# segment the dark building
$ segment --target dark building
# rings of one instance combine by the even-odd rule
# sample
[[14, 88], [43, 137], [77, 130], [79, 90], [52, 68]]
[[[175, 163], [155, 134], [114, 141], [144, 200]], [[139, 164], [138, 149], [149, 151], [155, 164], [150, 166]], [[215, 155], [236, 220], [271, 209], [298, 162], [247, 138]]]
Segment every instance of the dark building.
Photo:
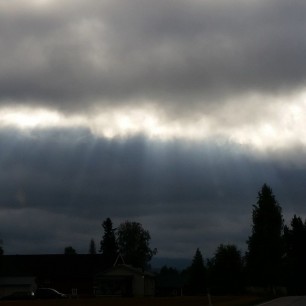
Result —
[[155, 285], [153, 274], [136, 269], [124, 264], [121, 260], [116, 260], [114, 266], [106, 266], [102, 254], [90, 255], [61, 255], [4, 255], [0, 257], [0, 294], [1, 296], [18, 291], [35, 291], [36, 288], [43, 287], [53, 288], [61, 292], [78, 296], [112, 295], [135, 296], [154, 295]]

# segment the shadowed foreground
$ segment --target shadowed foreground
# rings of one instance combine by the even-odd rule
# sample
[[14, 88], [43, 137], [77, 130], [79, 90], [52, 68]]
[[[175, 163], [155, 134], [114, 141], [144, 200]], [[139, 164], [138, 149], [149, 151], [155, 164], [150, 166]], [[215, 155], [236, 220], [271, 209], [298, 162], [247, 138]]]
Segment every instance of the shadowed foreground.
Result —
[[[209, 305], [207, 297], [180, 297], [176, 298], [114, 298], [105, 298], [83, 299], [52, 300], [45, 300], [23, 301], [4, 301], [0, 302], [0, 306], [4, 306], [8, 305], [13, 306], [24, 306], [29, 305], [38, 306], [42, 305], [46, 306], [50, 305], [63, 306], [82, 306], [86, 305], [91, 306], [101, 305], [106, 306], [202, 306]], [[255, 305], [261, 301], [258, 297], [243, 296], [245, 297], [212, 297], [213, 306], [244, 306]]]

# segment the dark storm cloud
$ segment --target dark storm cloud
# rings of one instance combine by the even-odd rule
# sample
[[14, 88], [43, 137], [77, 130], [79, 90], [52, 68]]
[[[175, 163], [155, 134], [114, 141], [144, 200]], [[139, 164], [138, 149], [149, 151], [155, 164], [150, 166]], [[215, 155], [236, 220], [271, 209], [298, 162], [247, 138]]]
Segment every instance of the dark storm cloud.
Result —
[[145, 1], [133, 0], [116, 2], [91, 0], [85, 3], [80, 1], [68, 1], [64, 4], [54, 1], [44, 7], [36, 8], [30, 4], [26, 5], [7, 4], [7, 8], [0, 11], [0, 45], [1, 57], [0, 81], [1, 103], [41, 104], [66, 110], [87, 111], [93, 104], [136, 103], [144, 98], [173, 111], [172, 106], [190, 104], [203, 106], [203, 101], [222, 101], [226, 97], [257, 91], [272, 94], [278, 91], [284, 92], [296, 89], [305, 85], [305, 57], [306, 41], [304, 37], [306, 5], [300, 1], [218, 1]]
[[[97, 241], [101, 235], [101, 222], [107, 217], [111, 217], [116, 225], [127, 219], [140, 221], [152, 234], [152, 244], [160, 249], [160, 256], [192, 256], [196, 247], [200, 246], [206, 254], [211, 254], [219, 243], [236, 243], [243, 249], [250, 230], [252, 205], [256, 203], [257, 192], [264, 182], [270, 184], [285, 212], [289, 217], [295, 213], [306, 216], [304, 206], [305, 190], [302, 183], [306, 178], [306, 165], [300, 164], [299, 167], [265, 157], [256, 157], [251, 151], [233, 144], [225, 142], [219, 145], [212, 142], [197, 143], [177, 141], [166, 142], [148, 140], [142, 137], [109, 140], [95, 137], [86, 130], [56, 130], [30, 130], [25, 133], [9, 130], [2, 130], [0, 140], [1, 153], [0, 158], [0, 221], [0, 233], [5, 243], [4, 247], [8, 253], [41, 252], [58, 252], [68, 245], [74, 245], [80, 252], [87, 252], [89, 241], [93, 236]], [[25, 239], [27, 245], [21, 244], [21, 239]]]

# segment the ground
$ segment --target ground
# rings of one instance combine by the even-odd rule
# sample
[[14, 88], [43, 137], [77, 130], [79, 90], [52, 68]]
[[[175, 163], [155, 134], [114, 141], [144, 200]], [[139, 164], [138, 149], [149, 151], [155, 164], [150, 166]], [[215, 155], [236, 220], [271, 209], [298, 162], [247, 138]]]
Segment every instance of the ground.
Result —
[[[208, 297], [177, 297], [175, 298], [104, 298], [82, 299], [53, 300], [43, 301], [38, 300], [30, 301], [4, 301], [0, 302], [0, 306], [52, 306], [101, 306], [99, 305], [108, 306], [209, 306]], [[213, 306], [245, 306], [256, 305], [261, 301], [260, 298], [252, 296], [244, 296], [242, 297], [212, 297], [212, 302]]]

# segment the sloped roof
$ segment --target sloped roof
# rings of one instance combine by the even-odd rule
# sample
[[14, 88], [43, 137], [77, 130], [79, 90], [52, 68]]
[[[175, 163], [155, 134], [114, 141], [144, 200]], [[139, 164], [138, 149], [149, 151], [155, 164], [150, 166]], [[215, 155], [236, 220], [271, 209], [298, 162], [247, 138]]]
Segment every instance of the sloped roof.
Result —
[[112, 274], [117, 271], [124, 271], [125, 273], [144, 276], [149, 277], [154, 277], [156, 276], [152, 273], [147, 271], [143, 271], [142, 269], [136, 268], [132, 266], [124, 264], [119, 264], [115, 266], [113, 266], [113, 267], [100, 272], [100, 273], [97, 274], [97, 276], [101, 276], [105, 275]]

